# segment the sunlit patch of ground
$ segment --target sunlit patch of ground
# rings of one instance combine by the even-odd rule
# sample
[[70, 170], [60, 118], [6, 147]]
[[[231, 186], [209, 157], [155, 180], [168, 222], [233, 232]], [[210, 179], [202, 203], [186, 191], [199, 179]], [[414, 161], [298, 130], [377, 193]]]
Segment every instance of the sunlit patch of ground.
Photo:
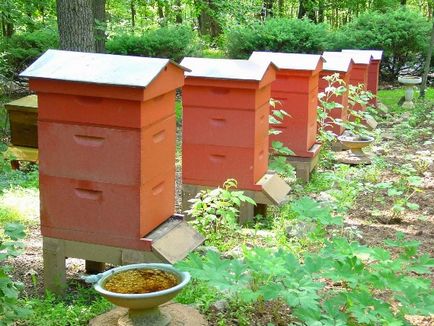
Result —
[[40, 203], [39, 200], [39, 191], [36, 189], [13, 188], [5, 191], [0, 195], [0, 223], [13, 222], [19, 222], [32, 224], [37, 223], [39, 216]]

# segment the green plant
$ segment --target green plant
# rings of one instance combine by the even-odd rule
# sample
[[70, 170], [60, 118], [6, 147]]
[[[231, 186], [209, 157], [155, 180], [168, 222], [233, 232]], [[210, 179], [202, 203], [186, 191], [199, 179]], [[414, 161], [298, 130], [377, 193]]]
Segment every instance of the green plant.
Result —
[[67, 294], [61, 297], [56, 296], [48, 291], [43, 297], [28, 298], [26, 301], [27, 306], [32, 308], [33, 314], [25, 321], [25, 325], [40, 326], [38, 325], [56, 326], [87, 325], [89, 320], [105, 312], [113, 307], [111, 303], [98, 294], [93, 288], [85, 287], [79, 284], [71, 283]]
[[333, 133], [330, 129], [333, 123], [336, 123], [335, 119], [333, 119], [331, 115], [333, 110], [346, 110], [341, 103], [335, 101], [336, 98], [344, 95], [348, 90], [344, 81], [340, 77], [339, 72], [334, 74], [323, 77], [327, 84], [325, 91], [318, 94], [317, 120], [318, 124], [318, 135], [317, 137], [319, 142], [327, 144], [335, 140], [337, 135]]
[[[310, 325], [382, 324], [393, 325], [406, 325], [405, 314], [413, 314], [428, 315], [433, 312], [434, 300], [430, 280], [419, 276], [429, 274], [434, 265], [434, 260], [426, 254], [420, 255], [416, 252], [420, 243], [413, 241], [406, 241], [402, 233], [397, 234], [396, 240], [386, 240], [385, 245], [401, 250], [398, 257], [393, 257], [388, 250], [377, 247], [368, 247], [340, 236], [327, 237], [327, 232], [317, 233], [317, 237], [322, 235], [322, 248], [317, 252], [304, 252], [300, 258], [287, 251], [255, 248], [244, 251], [244, 259], [222, 259], [218, 253], [210, 251], [203, 257], [193, 254], [185, 261], [178, 264], [179, 268], [189, 271], [194, 278], [207, 283], [221, 292], [223, 296], [234, 298], [245, 304], [258, 303], [275, 300], [283, 300], [291, 309], [292, 315], [300, 322]], [[330, 210], [305, 198], [293, 204], [299, 218], [324, 226], [342, 225], [342, 219], [330, 215]], [[400, 302], [393, 309], [390, 302]]]
[[[356, 86], [352, 85], [346, 85], [344, 81], [339, 78], [339, 74], [337, 73], [332, 75], [324, 77], [328, 84], [324, 92], [318, 94], [319, 103], [317, 111], [319, 130], [318, 137], [320, 141], [328, 143], [334, 140], [336, 135], [327, 128], [330, 124], [334, 123], [338, 125], [343, 126], [346, 131], [354, 137], [362, 139], [368, 138], [373, 135], [366, 125], [366, 121], [372, 117], [368, 111], [369, 102], [373, 97], [372, 93], [365, 90], [363, 83]], [[336, 119], [331, 116], [331, 111], [337, 109], [346, 109], [347, 115], [346, 119]], [[348, 106], [345, 108], [341, 104], [334, 101], [335, 98], [341, 96], [347, 92], [348, 90]]]
[[57, 33], [54, 29], [46, 28], [37, 31], [24, 33], [17, 33], [0, 44], [0, 53], [3, 53], [4, 62], [2, 59], [0, 62], [4, 63], [6, 66], [0, 63], [0, 75], [2, 72], [6, 78], [15, 78], [18, 74], [39, 57], [42, 53], [51, 48], [58, 48], [58, 37]]
[[226, 35], [227, 41], [227, 49], [229, 57], [234, 58], [248, 58], [253, 51], [267, 51], [284, 52], [307, 53], [318, 53], [324, 50], [327, 46], [327, 35], [330, 33], [327, 25], [323, 24], [316, 24], [306, 19], [294, 19], [275, 18], [268, 19], [264, 22], [256, 22], [248, 26], [242, 26], [236, 27], [228, 31]]
[[25, 245], [21, 241], [25, 236], [23, 225], [10, 223], [4, 226], [4, 234], [0, 239], [0, 325], [8, 325], [13, 323], [14, 321], [28, 317], [31, 312], [28, 308], [22, 307], [18, 299], [20, 293], [23, 287], [22, 283], [11, 279], [10, 274], [12, 267], [7, 263], [9, 259], [15, 258], [21, 254]]
[[236, 191], [237, 181], [233, 179], [229, 179], [224, 182], [223, 188], [218, 188], [211, 190], [201, 190], [193, 199], [189, 200], [192, 204], [190, 209], [185, 212], [195, 219], [191, 222], [208, 240], [215, 241], [222, 240], [229, 234], [236, 231], [239, 227], [237, 220], [239, 209], [242, 203], [256, 205], [253, 199], [244, 195], [244, 191]]
[[109, 39], [106, 44], [107, 52], [115, 54], [123, 54], [165, 58], [169, 58], [179, 62], [186, 56], [197, 55], [200, 53], [200, 44], [196, 35], [189, 26], [179, 25], [174, 25], [146, 31], [140, 35], [128, 34], [116, 35]]
[[399, 72], [406, 64], [417, 63], [420, 58], [419, 56], [424, 53], [428, 44], [427, 40], [430, 31], [431, 25], [423, 16], [416, 12], [404, 8], [396, 10], [389, 10], [383, 13], [377, 12], [367, 12], [359, 16], [339, 30], [334, 34], [333, 49], [349, 48], [370, 49], [380, 49], [384, 50], [384, 56], [382, 60], [382, 79], [391, 81], [396, 79]]
[[[295, 170], [293, 166], [288, 163], [286, 157], [294, 154], [294, 152], [287, 147], [280, 141], [272, 141], [271, 145], [271, 149], [269, 157], [269, 168], [277, 173], [285, 179], [290, 182], [295, 180]], [[284, 110], [280, 109], [276, 109], [276, 105], [277, 106], [282, 104], [278, 101], [270, 98], [270, 104], [272, 108], [269, 117], [269, 135], [277, 135], [281, 133], [281, 131], [273, 127], [282, 124], [284, 119], [291, 116]]]

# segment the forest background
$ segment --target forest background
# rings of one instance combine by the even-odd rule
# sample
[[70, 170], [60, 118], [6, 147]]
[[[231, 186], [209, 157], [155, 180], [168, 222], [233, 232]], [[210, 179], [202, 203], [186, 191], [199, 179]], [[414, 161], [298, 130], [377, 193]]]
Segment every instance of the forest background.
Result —
[[[185, 56], [247, 58], [253, 50], [307, 53], [320, 53], [325, 50], [339, 50], [343, 48], [383, 49], [385, 54], [381, 69], [383, 82], [394, 82], [399, 73], [421, 74], [429, 44], [434, 4], [432, 0], [189, 0], [3, 0], [0, 9], [0, 81], [15, 80], [18, 73], [31, 63], [48, 48], [58, 48], [83, 51], [162, 57], [169, 57], [179, 62]], [[74, 21], [76, 11], [81, 19], [87, 20], [89, 28], [83, 28], [83, 22]], [[75, 40], [68, 40], [68, 35], [73, 35]]]

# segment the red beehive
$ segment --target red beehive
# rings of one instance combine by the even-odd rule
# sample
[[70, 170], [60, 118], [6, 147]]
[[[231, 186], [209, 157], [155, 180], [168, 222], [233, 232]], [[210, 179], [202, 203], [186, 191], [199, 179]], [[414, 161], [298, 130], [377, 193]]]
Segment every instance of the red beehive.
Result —
[[[368, 73], [367, 90], [371, 92], [372, 94], [377, 95], [378, 93], [379, 75], [380, 67], [383, 51], [381, 50], [342, 50], [343, 53], [357, 53], [355, 52], [363, 53], [367, 53], [372, 55], [372, 59], [369, 66]], [[377, 97], [373, 97], [371, 101], [371, 105], [376, 106], [377, 104]]]
[[38, 94], [39, 102], [38, 131], [39, 137], [41, 215], [42, 236], [48, 237], [135, 249], [149, 249], [149, 242], [139, 240], [174, 214], [175, 136], [175, 119], [174, 110], [175, 90], [184, 84], [184, 69], [167, 59], [145, 58], [49, 50], [25, 71], [21, 75], [30, 79], [30, 88]]
[[186, 73], [185, 85], [183, 89], [183, 154], [182, 175], [184, 184], [219, 187], [227, 178], [235, 178], [238, 182], [238, 187], [242, 189], [255, 190], [261, 190], [260, 186], [256, 184], [266, 173], [268, 168], [268, 120], [271, 83], [275, 78], [275, 67], [271, 65], [260, 65], [244, 60], [211, 59], [195, 58], [186, 58], [180, 63], [192, 71]]
[[[325, 61], [323, 65], [323, 69], [320, 73], [319, 84], [319, 93], [326, 91], [328, 84], [324, 77], [337, 73], [339, 74], [339, 78], [343, 80], [346, 86], [349, 82], [353, 64], [353, 60], [347, 56], [339, 54], [322, 54]], [[348, 93], [348, 91], [339, 96], [333, 95], [329, 100], [342, 105], [343, 108], [334, 108], [329, 113], [332, 118], [345, 121], [347, 119]], [[329, 125], [325, 129], [331, 131], [338, 136], [342, 134], [344, 130], [344, 127], [329, 121]]]
[[[349, 83], [350, 85], [357, 86], [363, 83], [363, 89], [367, 91], [368, 77], [368, 73], [372, 57], [371, 53], [365, 53], [357, 52], [353, 53], [345, 52], [329, 52], [327, 51], [322, 54], [325, 55], [335, 55], [337, 54], [346, 55], [352, 59], [354, 63], [350, 76]], [[365, 110], [367, 107], [356, 104], [354, 108], [356, 110]]]
[[295, 152], [295, 156], [304, 157], [313, 157], [318, 153], [319, 147], [315, 146], [317, 130], [317, 102], [319, 73], [322, 68], [323, 60], [320, 55], [282, 53], [262, 52], [253, 52], [249, 60], [253, 62], [263, 63], [272, 61], [279, 69], [276, 76], [276, 80], [272, 83], [271, 90], [271, 97], [282, 104], [277, 107], [286, 111], [290, 116], [285, 118], [281, 124], [273, 125], [273, 128], [278, 129], [282, 133], [270, 136], [270, 141], [280, 141], [287, 147]]

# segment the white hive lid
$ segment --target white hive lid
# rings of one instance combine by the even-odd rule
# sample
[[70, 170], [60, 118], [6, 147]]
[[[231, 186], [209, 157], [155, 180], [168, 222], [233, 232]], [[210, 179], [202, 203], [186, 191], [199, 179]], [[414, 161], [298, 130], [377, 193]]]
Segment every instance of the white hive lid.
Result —
[[382, 59], [383, 51], [381, 50], [361, 50], [347, 49], [343, 49], [342, 52], [347, 53], [355, 52], [368, 53], [372, 55], [374, 61], [375, 60], [380, 60]]
[[323, 70], [329, 71], [344, 72], [348, 72], [349, 69], [353, 61], [351, 57], [340, 52], [324, 52], [322, 56], [325, 60], [325, 63], [323, 65]]
[[22, 77], [57, 80], [97, 84], [146, 88], [159, 74], [169, 64], [174, 64], [184, 70], [188, 70], [168, 59], [153, 58], [105, 54], [89, 53], [55, 50], [48, 50], [38, 59], [24, 71], [19, 75]]
[[186, 57], [181, 61], [181, 65], [191, 70], [191, 71], [185, 73], [186, 77], [195, 77], [215, 79], [244, 80], [257, 81], [261, 81], [270, 64], [262, 65], [246, 60], [224, 59], [199, 58], [191, 57]]
[[287, 53], [268, 52], [264, 52], [254, 51], [248, 60], [250, 61], [262, 64], [266, 63], [270, 61], [276, 65], [278, 69], [295, 70], [305, 70], [312, 71], [316, 70], [319, 62], [325, 60], [319, 55], [309, 54]]

